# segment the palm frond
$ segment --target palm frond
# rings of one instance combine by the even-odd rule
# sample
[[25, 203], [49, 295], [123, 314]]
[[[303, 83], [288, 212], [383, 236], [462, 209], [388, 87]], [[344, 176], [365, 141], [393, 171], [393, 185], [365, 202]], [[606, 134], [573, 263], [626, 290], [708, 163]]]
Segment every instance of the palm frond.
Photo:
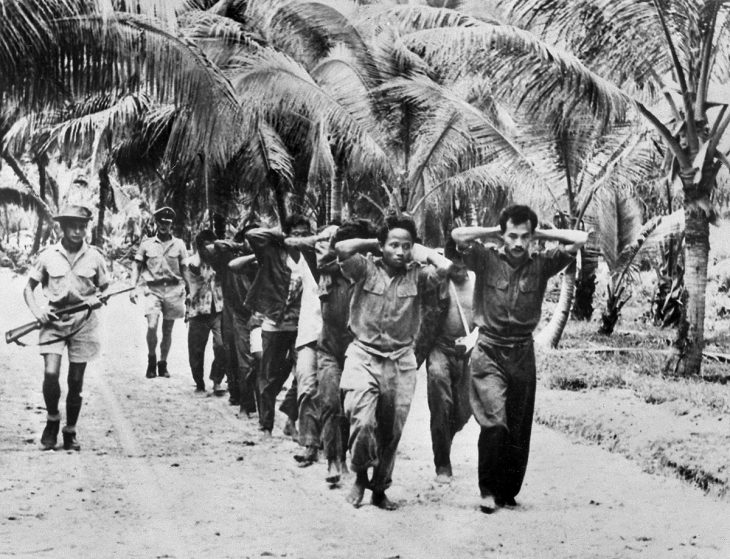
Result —
[[636, 242], [642, 227], [642, 221], [641, 209], [637, 200], [623, 193], [613, 190], [604, 190], [598, 198], [598, 211], [594, 214], [597, 218], [594, 223], [599, 246], [610, 272], [614, 272], [619, 266], [619, 257], [630, 244]]
[[88, 152], [89, 146], [99, 141], [100, 136], [108, 132], [115, 136], [128, 129], [140, 119], [150, 106], [150, 100], [144, 95], [127, 95], [97, 111], [98, 105], [90, 109], [94, 112], [83, 114], [83, 110], [75, 111], [82, 114], [51, 127], [47, 134], [47, 140], [41, 148], [43, 152], [50, 151], [56, 148], [60, 150], [62, 156], [67, 160], [71, 160], [78, 151], [82, 150]]
[[607, 127], [613, 120], [624, 120], [632, 104], [630, 97], [610, 82], [593, 72], [577, 58], [562, 48], [553, 46], [524, 30], [506, 25], [481, 24], [474, 27], [446, 28], [414, 32], [404, 36], [406, 45], [445, 75], [448, 81], [467, 74], [484, 75], [492, 80], [494, 97], [512, 101], [516, 107], [535, 118], [558, 114], [556, 107], [568, 96], [574, 100], [574, 109], [587, 111]]
[[289, 57], [266, 47], [241, 59], [241, 70], [232, 78], [232, 82], [242, 102], [255, 109], [254, 117], [289, 127], [289, 131], [305, 140], [310, 126], [323, 120], [336, 150], [350, 161], [367, 160], [371, 166], [387, 170], [389, 166], [388, 157], [377, 142], [378, 131], [373, 127], [369, 98], [358, 85], [350, 80], [347, 74], [341, 75], [339, 85], [329, 82], [330, 92], [319, 86], [305, 68]]
[[387, 29], [395, 27], [398, 33], [404, 34], [422, 30], [459, 27], [474, 27], [486, 22], [497, 24], [496, 20], [486, 20], [474, 17], [453, 9], [424, 6], [409, 5], [392, 7], [370, 6], [364, 12], [363, 25], [368, 27], [375, 35]]
[[36, 194], [30, 190], [24, 187], [12, 188], [14, 187], [0, 187], [0, 206], [14, 205], [25, 209], [34, 211], [40, 218], [49, 221], [52, 219], [52, 213], [48, 205]]
[[328, 134], [323, 122], [317, 126], [312, 128], [310, 143], [312, 147], [312, 156], [310, 160], [307, 182], [310, 188], [319, 187], [320, 192], [324, 194], [328, 191], [335, 173], [335, 162], [327, 138]]

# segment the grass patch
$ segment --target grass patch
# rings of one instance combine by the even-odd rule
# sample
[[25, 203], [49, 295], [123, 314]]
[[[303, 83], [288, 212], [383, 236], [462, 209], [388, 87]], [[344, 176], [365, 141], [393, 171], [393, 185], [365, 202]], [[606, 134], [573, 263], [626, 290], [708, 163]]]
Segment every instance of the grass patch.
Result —
[[[569, 322], [558, 350], [536, 349], [538, 378], [543, 389], [537, 393], [536, 421], [573, 437], [621, 454], [638, 463], [647, 471], [674, 475], [714, 495], [730, 498], [730, 367], [725, 363], [704, 359], [701, 378], [684, 378], [664, 374], [669, 348], [676, 331], [657, 328], [631, 309], [612, 337], [597, 334], [597, 322]], [[730, 345], [729, 321], [713, 321], [707, 332], [707, 350], [726, 354]]]
[[555, 371], [546, 375], [545, 380], [547, 385], [550, 389], [578, 391], [587, 389], [606, 388], [620, 388], [625, 386], [626, 382], [620, 372], [615, 370], [604, 371], [594, 370], [587, 372], [579, 371], [574, 369], [568, 370]]
[[640, 377], [633, 380], [630, 387], [639, 398], [647, 403], [656, 405], [671, 402], [682, 402], [687, 409], [702, 409], [721, 414], [730, 414], [730, 389], [726, 386], [719, 386], [707, 383], [701, 380], [669, 378], [654, 378]]

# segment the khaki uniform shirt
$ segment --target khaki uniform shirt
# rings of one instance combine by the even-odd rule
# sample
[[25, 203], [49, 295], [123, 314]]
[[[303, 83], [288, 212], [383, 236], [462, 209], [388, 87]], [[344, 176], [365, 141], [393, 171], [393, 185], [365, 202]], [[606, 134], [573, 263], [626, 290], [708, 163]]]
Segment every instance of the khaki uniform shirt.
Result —
[[370, 348], [389, 352], [412, 346], [420, 324], [420, 302], [419, 293], [424, 289], [438, 284], [441, 275], [434, 266], [428, 265], [424, 266], [414, 262], [410, 263], [403, 272], [391, 277], [386, 271], [381, 259], [374, 259], [357, 253], [340, 262], [343, 275], [355, 282], [350, 307], [349, 327], [356, 339]]
[[69, 254], [60, 242], [42, 251], [35, 265], [31, 270], [29, 276], [42, 285], [44, 293], [51, 307], [58, 308], [78, 303], [97, 292], [98, 288], [106, 286], [108, 282], [106, 263], [103, 256], [96, 247], [90, 246], [84, 242], [81, 246], [79, 252], [74, 255], [73, 260], [69, 260]]
[[491, 244], [484, 245], [476, 242], [463, 250], [464, 262], [476, 275], [473, 303], [474, 324], [484, 333], [495, 340], [509, 343], [520, 342], [530, 339], [540, 320], [542, 302], [548, 279], [563, 269], [573, 260], [575, 256], [560, 247], [530, 253], [527, 259], [517, 267], [513, 267], [509, 264], [504, 248]]
[[187, 255], [185, 244], [181, 239], [174, 237], [164, 242], [156, 236], [147, 238], [142, 241], [135, 257], [135, 261], [145, 264], [140, 277], [146, 282], [164, 280], [175, 280], [182, 281], [181, 265], [185, 262]]

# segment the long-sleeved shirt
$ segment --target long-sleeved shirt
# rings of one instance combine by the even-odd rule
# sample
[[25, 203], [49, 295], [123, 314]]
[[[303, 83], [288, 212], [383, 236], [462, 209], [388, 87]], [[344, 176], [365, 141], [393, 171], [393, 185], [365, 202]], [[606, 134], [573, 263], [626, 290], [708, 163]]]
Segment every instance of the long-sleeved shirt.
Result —
[[411, 262], [403, 271], [392, 276], [388, 274], [381, 260], [359, 254], [355, 254], [339, 262], [343, 275], [355, 282], [350, 308], [349, 326], [354, 336], [360, 343], [379, 351], [391, 352], [412, 346], [420, 324], [420, 291], [437, 284], [442, 276], [434, 266]]
[[542, 302], [548, 279], [567, 266], [575, 257], [560, 247], [530, 253], [520, 265], [513, 267], [508, 261], [504, 248], [491, 244], [484, 245], [476, 242], [463, 250], [464, 262], [476, 274], [473, 304], [474, 324], [487, 335], [496, 340], [510, 343], [525, 341], [531, 337], [540, 320]]

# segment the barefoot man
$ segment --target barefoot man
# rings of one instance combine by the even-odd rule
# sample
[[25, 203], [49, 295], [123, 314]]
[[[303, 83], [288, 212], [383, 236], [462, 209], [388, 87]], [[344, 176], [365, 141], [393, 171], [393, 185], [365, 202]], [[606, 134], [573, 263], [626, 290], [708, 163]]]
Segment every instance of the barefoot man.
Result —
[[446, 310], [439, 318], [438, 323], [437, 337], [426, 360], [427, 374], [427, 396], [430, 413], [430, 425], [433, 455], [438, 483], [450, 483], [452, 476], [452, 469], [450, 456], [453, 437], [464, 427], [471, 415], [469, 400], [469, 355], [459, 351], [456, 344], [458, 339], [470, 333], [472, 326], [472, 302], [474, 287], [474, 274], [468, 270], [452, 239], [445, 244], [444, 255], [454, 263], [447, 280], [441, 287], [441, 293], [448, 303]]
[[[528, 206], [515, 205], [504, 209], [500, 215], [498, 227], [462, 227], [452, 230], [452, 237], [463, 251], [465, 263], [476, 275], [473, 305], [475, 325], [479, 327], [479, 338], [471, 358], [471, 376], [470, 399], [473, 413], [481, 428], [478, 444], [478, 479], [482, 500], [492, 498], [496, 507], [515, 506], [515, 496], [519, 493], [527, 466], [536, 386], [536, 373], [532, 334], [540, 319], [541, 306], [548, 279], [567, 266], [587, 240], [587, 233], [575, 230], [537, 230], [538, 218]], [[537, 251], [532, 250], [532, 240], [556, 241], [562, 245], [555, 248]], [[501, 238], [503, 245], [482, 244], [475, 241], [489, 238]], [[488, 512], [492, 508], [483, 504], [482, 509]]]
[[[61, 321], [55, 313], [58, 309], [83, 302], [93, 305], [98, 302], [97, 296], [108, 287], [107, 271], [104, 258], [98, 250], [85, 242], [86, 229], [91, 216], [90, 210], [82, 206], [70, 206], [53, 218], [59, 223], [63, 233], [61, 242], [44, 250], [32, 270], [23, 294], [29, 308], [35, 317], [43, 323], [39, 336], [40, 352], [44, 358], [44, 370], [43, 393], [48, 416], [46, 426], [41, 437], [41, 446], [44, 451], [55, 449], [61, 419], [59, 404], [61, 392], [59, 380], [62, 352], [67, 348], [69, 365], [67, 382], [68, 390], [66, 401], [66, 424], [63, 430], [63, 449], [68, 450], [81, 450], [76, 435], [76, 424], [81, 410], [83, 381], [87, 363], [99, 353], [98, 319], [95, 312], [74, 314]], [[41, 308], [35, 297], [35, 289], [38, 284], [42, 285], [44, 293], [48, 300], [48, 308]]]
[[[411, 260], [416, 232], [414, 221], [407, 217], [388, 217], [379, 231], [377, 239], [350, 239], [336, 243], [335, 249], [343, 274], [354, 282], [349, 323], [354, 339], [347, 350], [340, 386], [344, 394], [344, 411], [350, 422], [351, 433], [349, 443], [352, 461], [350, 466], [357, 476], [347, 500], [356, 507], [360, 506], [366, 487], [372, 490], [372, 505], [388, 510], [396, 509], [396, 505], [388, 499], [385, 492], [390, 485], [397, 448], [409, 410], [416, 383], [416, 360], [413, 347], [420, 320], [419, 292], [438, 283], [448, 272], [451, 262], [432, 250], [417, 245], [417, 260], [426, 260], [430, 265], [423, 266]], [[360, 252], [382, 251], [382, 259], [366, 258]], [[368, 479], [368, 468], [373, 468], [372, 479]]]
[[[147, 331], [148, 361], [145, 378], [168, 377], [167, 360], [171, 344], [174, 321], [185, 317], [185, 295], [189, 292], [183, 273], [187, 256], [186, 247], [181, 239], [173, 237], [171, 231], [175, 213], [170, 207], [162, 207], [154, 213], [156, 224], [156, 235], [143, 240], [135, 257], [136, 265], [132, 273], [132, 285], [137, 285], [139, 278], [143, 279], [145, 302], [145, 314], [147, 321]], [[162, 314], [162, 338], [160, 344], [160, 362], [156, 358], [158, 322]], [[136, 304], [138, 295], [133, 291], [130, 295], [130, 300]]]

